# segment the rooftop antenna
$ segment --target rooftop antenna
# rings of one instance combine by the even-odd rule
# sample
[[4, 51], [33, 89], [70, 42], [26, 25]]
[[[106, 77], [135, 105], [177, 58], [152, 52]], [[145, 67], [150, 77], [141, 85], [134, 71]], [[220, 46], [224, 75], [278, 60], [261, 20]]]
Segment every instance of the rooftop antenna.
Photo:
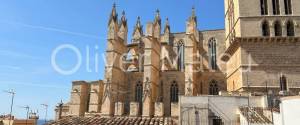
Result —
[[14, 93], [16, 92], [12, 89], [8, 91], [4, 90], [4, 92], [11, 94], [11, 101], [10, 110], [10, 114], [9, 125], [11, 125], [12, 115], [13, 107], [14, 101], [14, 97], [16, 93]]
[[246, 78], [247, 85], [248, 95], [248, 121], [247, 119], [248, 125], [250, 125], [251, 122], [249, 121], [250, 119], [250, 115], [249, 117], [250, 111], [250, 96], [251, 92], [250, 91], [249, 81], [248, 74], [249, 76], [249, 71], [247, 71]]
[[48, 108], [48, 104], [40, 104], [45, 107], [45, 125], [47, 122], [47, 116]]
[[30, 107], [27, 105], [25, 106], [20, 106], [18, 107], [26, 109], [27, 114], [26, 115], [26, 125], [27, 125], [29, 116], [29, 111]]

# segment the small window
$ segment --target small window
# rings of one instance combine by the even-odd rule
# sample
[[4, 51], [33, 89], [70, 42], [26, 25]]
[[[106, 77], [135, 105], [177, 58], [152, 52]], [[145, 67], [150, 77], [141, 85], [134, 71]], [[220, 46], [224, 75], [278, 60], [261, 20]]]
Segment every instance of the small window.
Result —
[[285, 14], [287, 15], [292, 14], [292, 7], [291, 0], [284, 0], [285, 10]]
[[265, 36], [270, 36], [270, 32], [269, 25], [267, 21], [264, 21], [262, 24], [262, 35]]
[[260, 0], [261, 4], [261, 15], [268, 15], [268, 5], [267, 0]]
[[274, 25], [275, 36], [282, 36], [282, 29], [281, 25], [279, 21], [276, 21]]
[[286, 25], [287, 32], [287, 36], [294, 36], [295, 35], [294, 30], [294, 25], [292, 21], [288, 21]]
[[275, 15], [279, 15], [280, 13], [280, 9], [279, 0], [272, 0], [273, 10], [273, 14]]

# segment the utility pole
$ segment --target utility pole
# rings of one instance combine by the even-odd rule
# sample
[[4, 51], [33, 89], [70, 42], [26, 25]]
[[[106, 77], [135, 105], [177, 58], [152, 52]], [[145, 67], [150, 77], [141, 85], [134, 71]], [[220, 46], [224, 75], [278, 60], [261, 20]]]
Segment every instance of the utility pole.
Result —
[[48, 104], [40, 104], [45, 107], [45, 125], [47, 122], [47, 116], [48, 108]]
[[59, 121], [62, 117], [62, 113], [63, 105], [63, 101], [61, 100], [62, 101], [58, 104], [59, 110], [59, 114], [58, 119]]
[[250, 120], [249, 122], [250, 119], [250, 115], [249, 117], [250, 111], [250, 92], [251, 94], [250, 89], [249, 83], [248, 74], [250, 72], [247, 71], [246, 77], [247, 83], [248, 97], [248, 121], [247, 119], [248, 125], [250, 125]]
[[29, 116], [29, 111], [30, 107], [28, 105], [26, 106], [20, 107], [26, 109], [27, 112], [26, 117], [26, 125], [27, 125]]
[[11, 94], [11, 101], [10, 110], [10, 114], [9, 125], [11, 125], [12, 115], [13, 110], [14, 98], [15, 94], [16, 94], [12, 88], [10, 91], [3, 91], [10, 94]]

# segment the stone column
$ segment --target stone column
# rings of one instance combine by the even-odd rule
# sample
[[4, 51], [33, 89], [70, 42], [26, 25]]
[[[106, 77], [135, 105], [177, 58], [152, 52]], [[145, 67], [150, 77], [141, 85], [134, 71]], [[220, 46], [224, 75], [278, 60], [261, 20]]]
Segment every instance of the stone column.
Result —
[[124, 103], [122, 102], [116, 102], [115, 105], [115, 115], [120, 116], [122, 116], [124, 113]]
[[281, 25], [282, 27], [282, 36], [285, 37], [287, 36], [286, 21], [284, 21], [284, 23], [283, 21]]
[[163, 117], [164, 115], [164, 106], [163, 102], [156, 102], [155, 105], [155, 116], [158, 117]]
[[270, 21], [269, 24], [270, 32], [270, 36], [273, 37], [275, 36], [274, 25], [274, 21]]

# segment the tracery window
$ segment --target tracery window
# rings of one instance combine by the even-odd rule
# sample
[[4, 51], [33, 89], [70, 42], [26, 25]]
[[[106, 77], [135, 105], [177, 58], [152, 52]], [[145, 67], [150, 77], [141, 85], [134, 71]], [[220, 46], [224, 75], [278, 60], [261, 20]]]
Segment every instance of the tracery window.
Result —
[[218, 95], [219, 91], [219, 87], [218, 86], [217, 81], [213, 80], [210, 82], [209, 89], [209, 94], [212, 95]]
[[143, 86], [141, 82], [140, 81], [136, 84], [136, 88], [135, 92], [136, 90], [135, 101], [138, 102], [142, 102], [143, 90]]
[[185, 47], [183, 42], [181, 40], [178, 44], [178, 69], [181, 71], [185, 70], [184, 69], [184, 47]]
[[170, 96], [171, 98], [170, 97], [171, 102], [178, 102], [178, 91], [179, 93], [178, 85], [174, 80], [172, 84], [171, 83], [170, 92]]
[[215, 38], [211, 38], [209, 41], [208, 45], [209, 57], [209, 65], [211, 69], [216, 70], [217, 68], [217, 64], [216, 49], [216, 40]]

